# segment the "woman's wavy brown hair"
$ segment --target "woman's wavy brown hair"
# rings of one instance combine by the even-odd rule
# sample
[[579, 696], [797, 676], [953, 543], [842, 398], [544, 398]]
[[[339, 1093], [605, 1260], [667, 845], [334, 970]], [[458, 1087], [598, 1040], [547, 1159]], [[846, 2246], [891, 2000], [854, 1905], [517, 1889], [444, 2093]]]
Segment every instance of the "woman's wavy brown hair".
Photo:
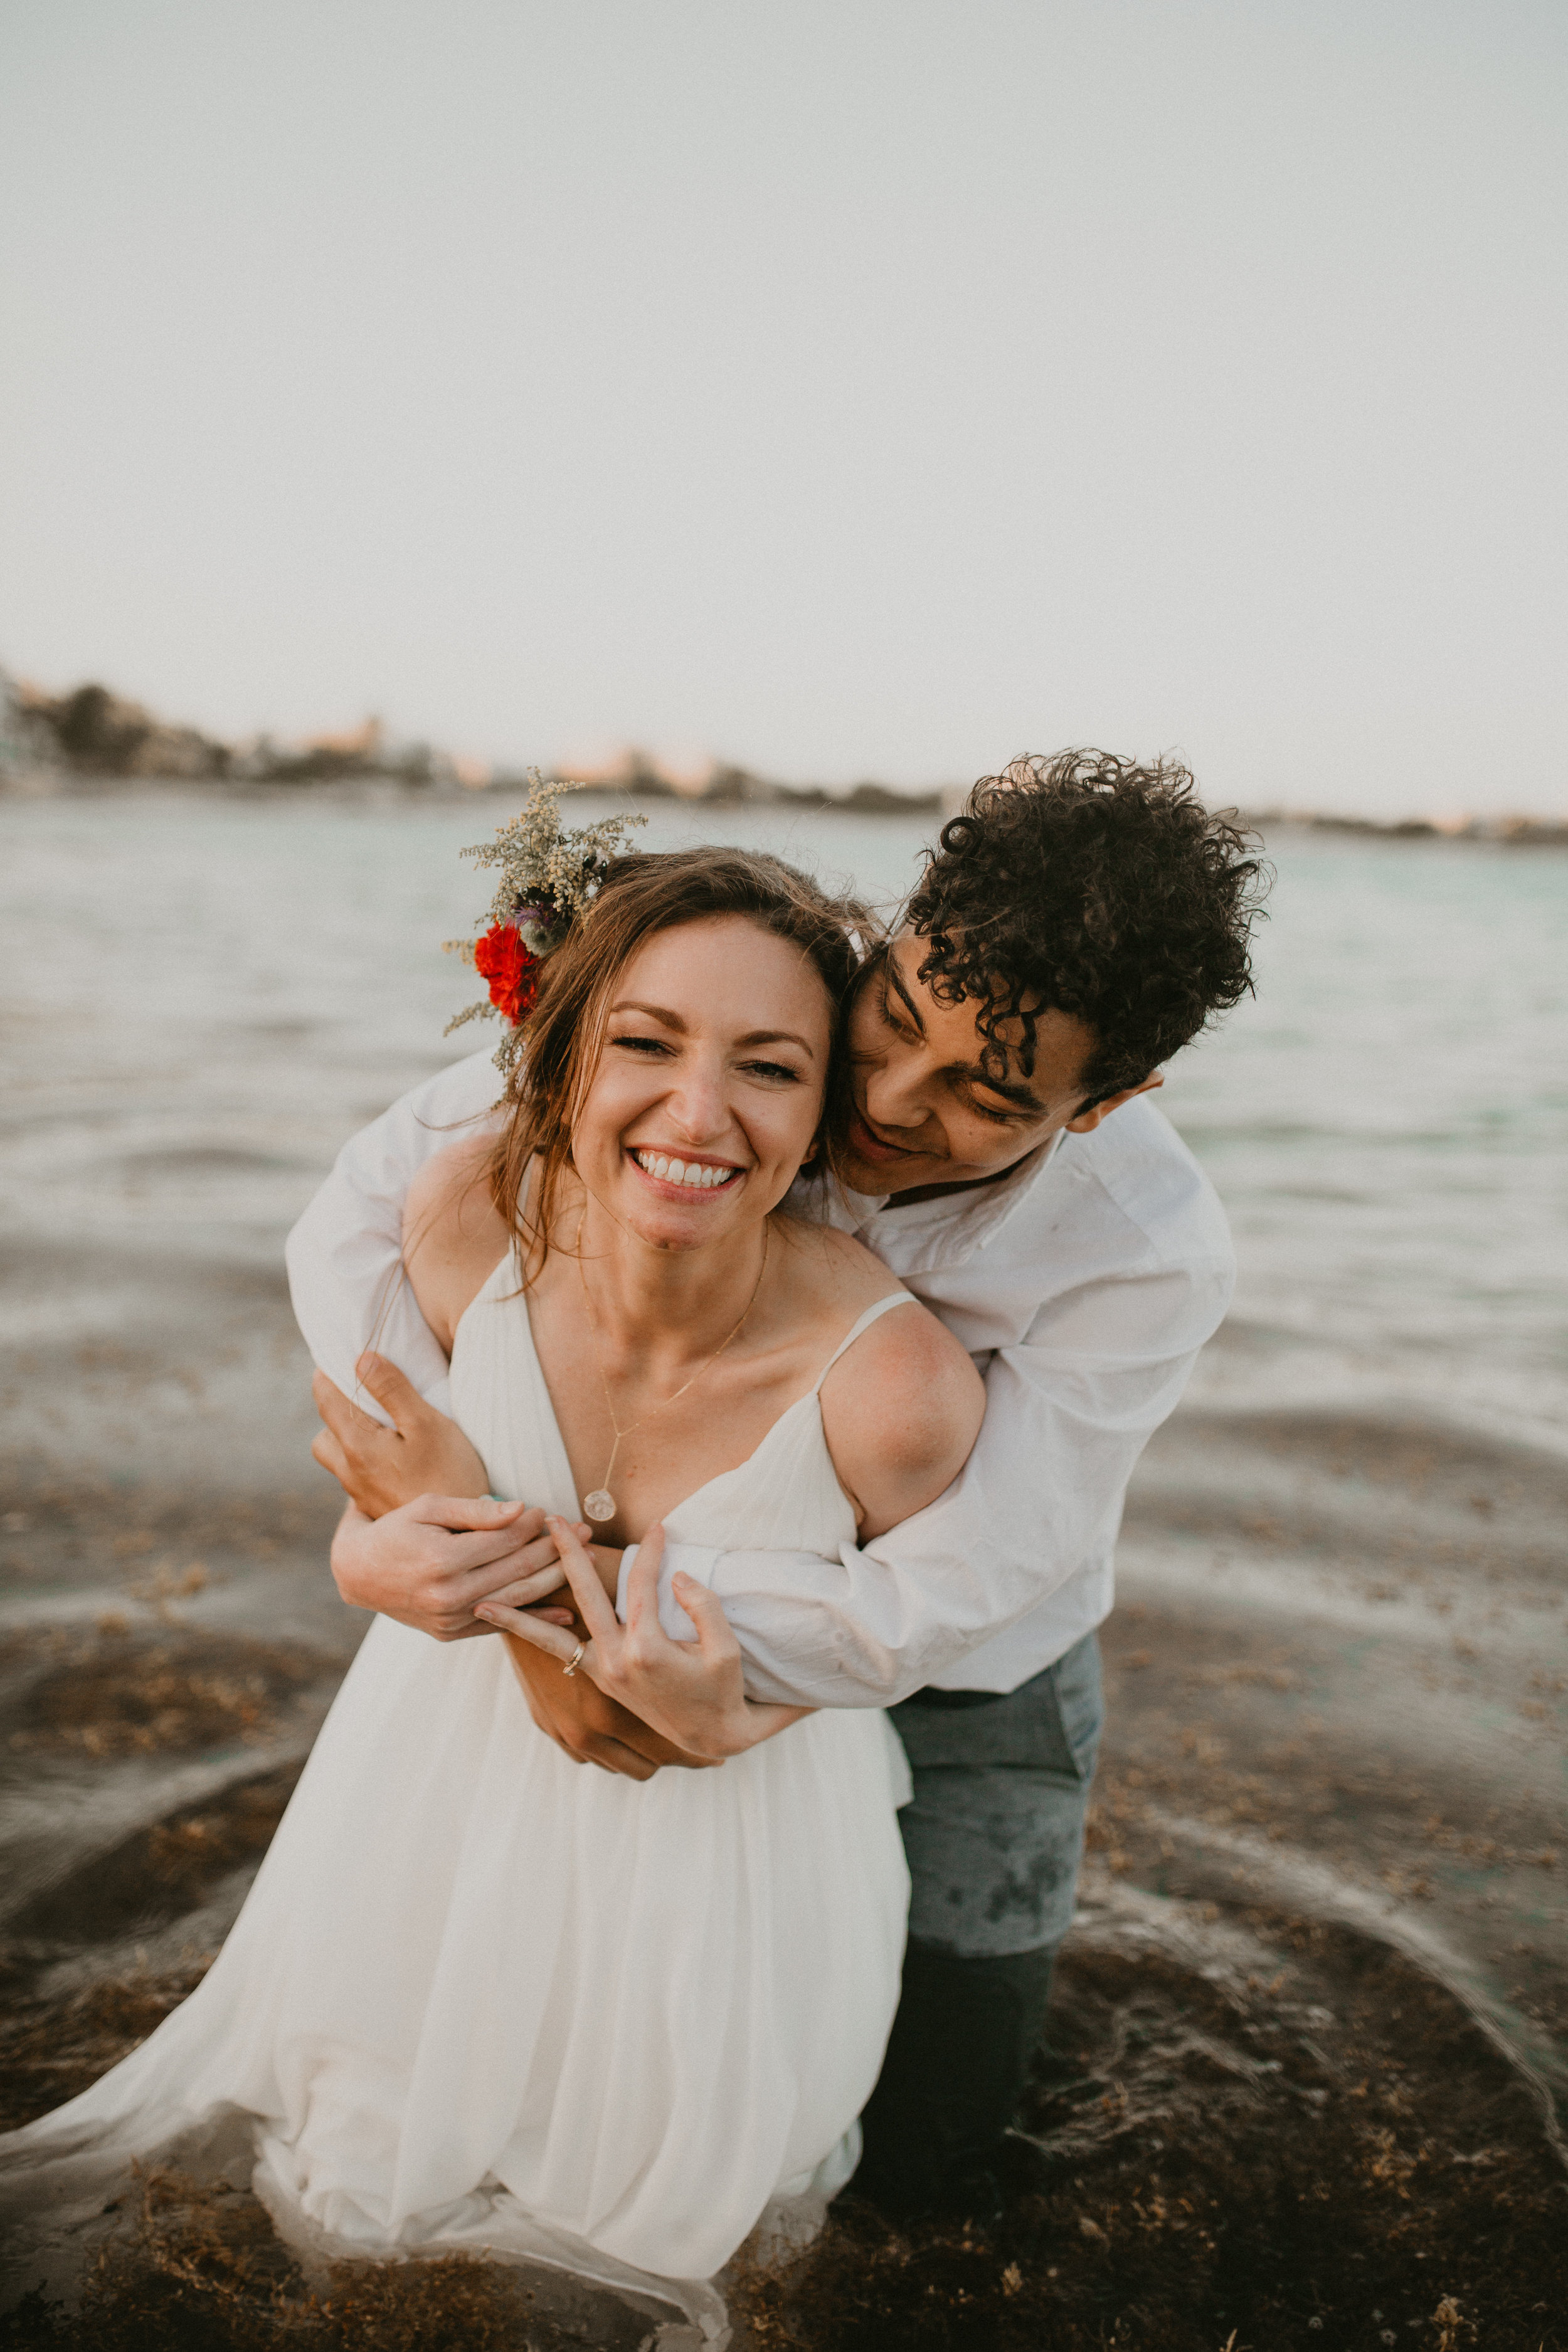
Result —
[[873, 919], [858, 901], [828, 893], [803, 873], [771, 855], [729, 847], [702, 846], [671, 852], [629, 854], [612, 861], [591, 908], [545, 963], [535, 1003], [526, 1021], [526, 1043], [502, 1097], [512, 1112], [494, 1147], [488, 1171], [491, 1199], [510, 1230], [524, 1231], [521, 1206], [531, 1160], [541, 1162], [527, 1219], [523, 1287], [532, 1285], [543, 1265], [563, 1175], [570, 1161], [573, 1128], [597, 1066], [613, 985], [642, 944], [658, 933], [706, 919], [735, 916], [798, 948], [822, 983], [830, 1011], [830, 1056], [818, 1142], [822, 1160], [834, 1170], [847, 1101], [847, 1058], [843, 1049], [845, 1013], [865, 948], [872, 944]]

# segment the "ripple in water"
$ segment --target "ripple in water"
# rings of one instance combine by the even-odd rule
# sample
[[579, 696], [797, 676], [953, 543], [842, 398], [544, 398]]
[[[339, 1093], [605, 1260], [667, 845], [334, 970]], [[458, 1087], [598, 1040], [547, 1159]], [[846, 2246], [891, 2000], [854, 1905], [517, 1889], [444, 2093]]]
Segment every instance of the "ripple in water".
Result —
[[[1241, 1256], [1237, 1307], [1133, 1483], [1106, 1648], [1110, 1712], [1083, 1904], [1021, 2138], [1005, 2241], [953, 2227], [911, 2246], [846, 2205], [814, 2255], [785, 2282], [742, 2281], [755, 2341], [779, 2347], [1135, 2344], [1173, 2352], [1246, 2345], [1548, 2343], [1567, 2303], [1554, 2116], [1568, 2086], [1563, 1776], [1568, 1759], [1568, 1258], [1567, 857], [1483, 846], [1279, 835], [1269, 845], [1279, 879], [1258, 949], [1259, 997], [1174, 1066], [1162, 1100], [1222, 1191]], [[490, 803], [236, 803], [152, 794], [0, 807], [0, 1226], [6, 1235], [3, 1677], [13, 2113], [56, 2104], [153, 2026], [220, 1942], [359, 1630], [325, 1578], [331, 1498], [305, 1454], [314, 1415], [279, 1275], [280, 1238], [347, 1133], [454, 1050], [440, 1033], [468, 983], [437, 943], [470, 926], [487, 894], [456, 853], [510, 812]], [[128, 2238], [95, 2341], [161, 2344], [199, 2271], [205, 2343], [248, 2342], [286, 2290], [288, 2341], [340, 2340], [285, 2278], [247, 2200], [163, 2184]], [[923, 830], [912, 822], [654, 807], [648, 845], [706, 837], [773, 847], [892, 903], [913, 877]], [[405, 2282], [409, 2342], [464, 2341], [522, 2325], [504, 2288], [424, 2267]], [[626, 2330], [608, 2309], [551, 2315], [531, 2305], [530, 2329]], [[397, 2313], [364, 2305], [363, 2325], [396, 2343]]]

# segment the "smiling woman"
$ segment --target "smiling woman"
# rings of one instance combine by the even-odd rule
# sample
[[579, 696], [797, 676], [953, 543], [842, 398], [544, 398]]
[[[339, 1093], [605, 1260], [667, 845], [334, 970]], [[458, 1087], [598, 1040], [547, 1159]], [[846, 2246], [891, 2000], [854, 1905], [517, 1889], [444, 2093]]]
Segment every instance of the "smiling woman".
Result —
[[[534, 1237], [548, 1233], [581, 1098], [608, 1042], [616, 1060], [677, 1060], [690, 1042], [684, 1013], [660, 992], [633, 983], [629, 964], [642, 944], [679, 926], [725, 922], [731, 929], [706, 950], [704, 1015], [721, 1004], [733, 1011], [735, 991], [757, 966], [755, 955], [737, 954], [735, 927], [777, 942], [779, 971], [786, 961], [795, 968], [794, 1011], [786, 1017], [772, 990], [760, 991], [755, 1019], [735, 1019], [727, 1043], [738, 1064], [750, 1063], [752, 1086], [814, 1090], [817, 1129], [834, 1125], [843, 1077], [837, 1049], [858, 960], [852, 939], [870, 932], [870, 917], [854, 901], [834, 898], [781, 860], [760, 853], [706, 846], [674, 853], [621, 856], [611, 866], [591, 912], [546, 966], [527, 1029], [528, 1054], [514, 1065], [507, 1094], [514, 1111], [494, 1159], [491, 1185], [496, 1207], [509, 1226], [515, 1223], [525, 1171], [537, 1152], [539, 1161], [531, 1223]], [[687, 1166], [717, 1160], [695, 1135], [649, 1134], [637, 1142]]]
[[[512, 1252], [583, 1508], [616, 1547], [637, 1540], [695, 1486], [744, 1460], [804, 1391], [848, 1320], [895, 1287], [880, 1263], [844, 1234], [775, 1213], [804, 1167], [831, 1163], [843, 1121], [842, 1009], [857, 971], [848, 923], [859, 916], [773, 858], [711, 849], [616, 860], [595, 905], [547, 967], [509, 1090], [511, 1115], [504, 1129], [451, 1146], [425, 1167], [408, 1196], [405, 1262], [422, 1314], [450, 1352], [470, 1303]], [[823, 1401], [829, 1447], [863, 1531], [890, 1525], [941, 1488], [930, 1481], [966, 1450], [979, 1389], [963, 1352], [924, 1317], [865, 1339], [856, 1356], [857, 1381], [830, 1383]]]
[[565, 1657], [521, 1638], [519, 1612], [491, 1607], [504, 1638], [438, 1642], [380, 1616], [358, 1653], [235, 1932], [198, 1991], [101, 2083], [0, 2148], [26, 2212], [107, 2188], [127, 2166], [225, 2114], [256, 2150], [255, 2186], [289, 2242], [338, 2256], [484, 2248], [671, 2300], [717, 2335], [723, 2305], [710, 2281], [774, 2200], [811, 2199], [788, 2226], [808, 2223], [855, 2168], [858, 2126], [896, 2010], [910, 1884], [896, 1819], [909, 1774], [884, 1714], [752, 1704], [720, 1602], [693, 1585], [678, 1590], [698, 1642], [678, 1643], [657, 1623], [657, 1531], [717, 1549], [742, 1538], [831, 1553], [933, 1501], [961, 1469], [979, 1427], [984, 1393], [965, 1349], [856, 1239], [783, 1210], [803, 1164], [827, 1156], [844, 999], [857, 965], [847, 914], [776, 861], [714, 851], [610, 862], [597, 894], [543, 965], [505, 1121], [437, 1155], [410, 1195], [405, 1231], [409, 1281], [450, 1362], [455, 1416], [492, 1492], [543, 1507], [563, 1553], [593, 1576], [570, 1531], [581, 1501], [617, 1545], [653, 1535], [625, 1640], [703, 1676], [720, 1739], [700, 1755], [675, 1748], [584, 1772], [549, 1730], [531, 1676], [619, 1670], [622, 1630], [596, 1585], [583, 1595], [586, 1640], [544, 1626]]

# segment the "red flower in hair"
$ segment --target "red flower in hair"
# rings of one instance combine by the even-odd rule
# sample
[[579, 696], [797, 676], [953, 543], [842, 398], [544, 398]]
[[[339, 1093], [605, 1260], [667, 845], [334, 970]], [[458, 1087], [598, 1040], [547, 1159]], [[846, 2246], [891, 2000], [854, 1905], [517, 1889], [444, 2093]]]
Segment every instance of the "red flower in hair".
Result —
[[536, 997], [540, 962], [523, 943], [515, 926], [496, 924], [474, 944], [474, 967], [488, 982], [490, 1002], [513, 1026], [520, 1024], [532, 1008]]

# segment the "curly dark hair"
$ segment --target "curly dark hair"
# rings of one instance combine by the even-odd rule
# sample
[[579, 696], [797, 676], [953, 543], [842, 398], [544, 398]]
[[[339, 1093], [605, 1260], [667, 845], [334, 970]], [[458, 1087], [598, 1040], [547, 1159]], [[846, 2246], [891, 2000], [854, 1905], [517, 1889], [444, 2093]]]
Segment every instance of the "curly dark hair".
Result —
[[1212, 1019], [1253, 991], [1248, 940], [1271, 877], [1234, 813], [1206, 813], [1186, 767], [1163, 759], [1145, 767], [1094, 750], [1069, 750], [1050, 757], [1021, 757], [973, 786], [963, 814], [947, 823], [906, 910], [906, 920], [929, 944], [918, 973], [942, 1004], [976, 1001], [986, 1068], [1002, 1077], [1009, 1054], [994, 1037], [1002, 1022], [1021, 1018], [1025, 1035], [1015, 1051], [1026, 1076], [1034, 1068], [1037, 1013], [1055, 1007], [1087, 1023], [1099, 1041], [1083, 1071], [1087, 1108], [1144, 1080]]

